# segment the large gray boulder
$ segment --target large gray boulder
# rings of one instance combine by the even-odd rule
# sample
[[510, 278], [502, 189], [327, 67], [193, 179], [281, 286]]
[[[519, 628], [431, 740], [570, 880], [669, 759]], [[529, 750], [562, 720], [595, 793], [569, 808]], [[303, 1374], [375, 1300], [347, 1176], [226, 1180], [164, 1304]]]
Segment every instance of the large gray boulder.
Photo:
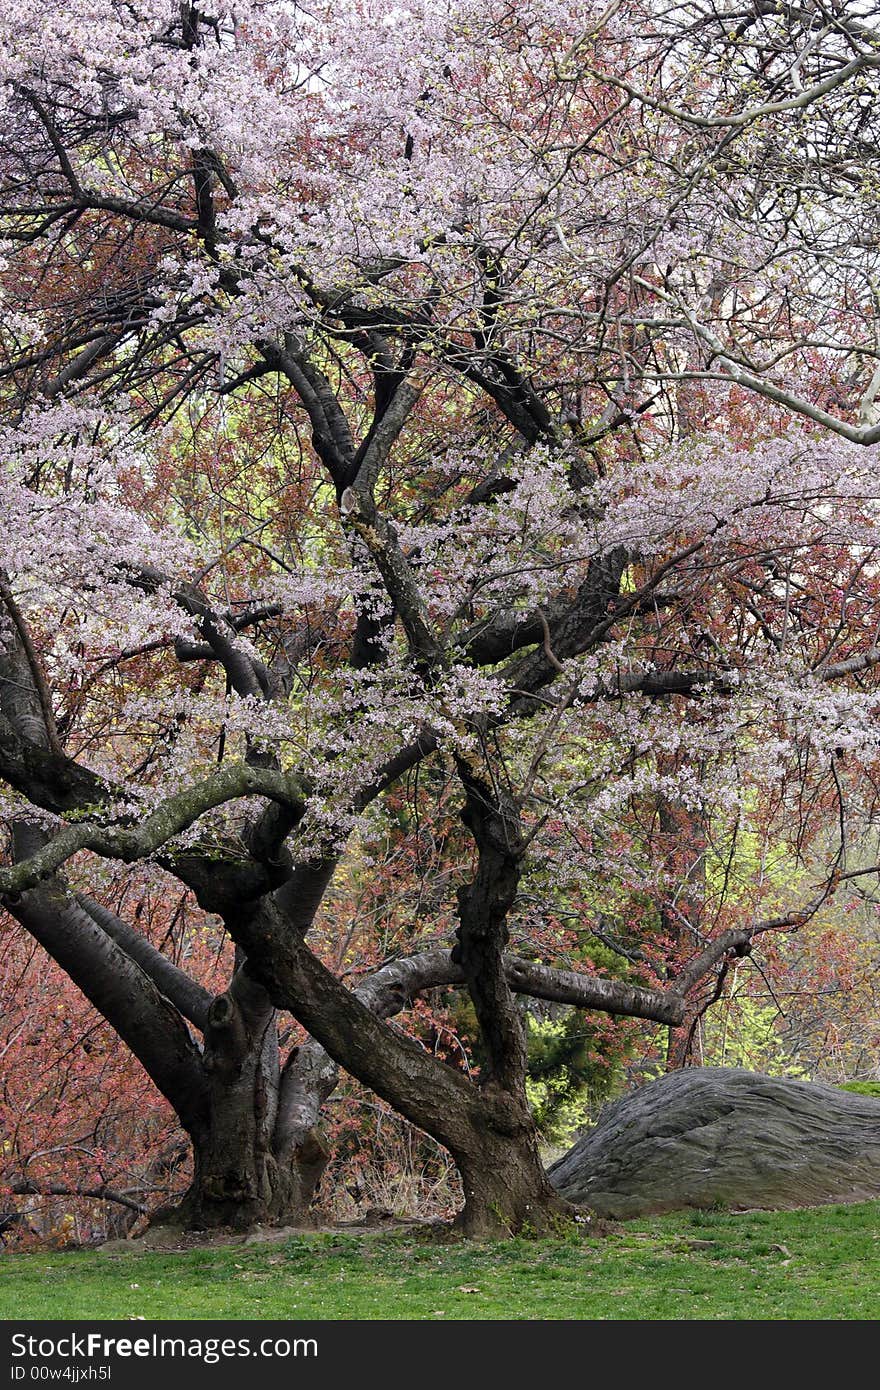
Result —
[[776, 1078], [739, 1069], [690, 1068], [663, 1076], [604, 1109], [597, 1124], [548, 1170], [551, 1180], [565, 1197], [609, 1217], [625, 1218], [686, 1207], [785, 1208], [860, 1201], [880, 1197], [880, 1100], [820, 1084]]

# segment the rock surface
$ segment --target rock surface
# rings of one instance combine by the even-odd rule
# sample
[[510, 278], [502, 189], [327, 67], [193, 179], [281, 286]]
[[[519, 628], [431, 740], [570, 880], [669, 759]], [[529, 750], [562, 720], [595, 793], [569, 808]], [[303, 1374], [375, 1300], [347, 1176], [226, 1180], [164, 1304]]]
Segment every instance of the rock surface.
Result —
[[824, 1085], [777, 1078], [740, 1069], [690, 1068], [663, 1076], [604, 1109], [597, 1125], [548, 1170], [551, 1180], [565, 1197], [609, 1217], [624, 1218], [688, 1207], [785, 1208], [860, 1201], [880, 1197], [880, 1100]]

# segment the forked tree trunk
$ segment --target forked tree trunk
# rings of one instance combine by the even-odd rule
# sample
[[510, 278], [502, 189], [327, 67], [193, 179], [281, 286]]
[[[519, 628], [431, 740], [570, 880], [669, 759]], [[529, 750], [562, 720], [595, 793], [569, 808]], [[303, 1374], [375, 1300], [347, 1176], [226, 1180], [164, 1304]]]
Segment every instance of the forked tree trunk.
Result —
[[207, 1131], [192, 1136], [194, 1168], [191, 1186], [177, 1207], [163, 1209], [152, 1224], [171, 1224], [198, 1230], [226, 1227], [242, 1230], [258, 1225], [283, 1226], [310, 1226], [310, 1205], [328, 1159], [328, 1151], [317, 1135], [309, 1137], [297, 1150], [280, 1155], [254, 1101], [255, 1095], [246, 1096], [242, 1087], [227, 1098], [230, 1104], [215, 1108]]
[[[204, 1123], [191, 1129], [194, 1169], [191, 1186], [178, 1206], [165, 1209], [154, 1218], [154, 1224], [174, 1224], [190, 1229], [225, 1227], [245, 1229], [258, 1225], [310, 1225], [309, 1208], [330, 1153], [314, 1126], [292, 1119], [286, 1105], [297, 1079], [295, 1064], [281, 1070], [275, 1012], [265, 992], [238, 969], [228, 992], [211, 1003], [205, 1035], [204, 1065], [208, 1080], [207, 1113]], [[312, 1109], [316, 1117], [323, 1096], [316, 1093]]]
[[549, 1185], [538, 1157], [536, 1130], [524, 1096], [521, 1100], [496, 1083], [479, 1086], [430, 1054], [405, 1034], [392, 1031], [356, 993], [348, 991], [311, 951], [301, 935], [291, 930], [290, 919], [267, 901], [233, 919], [234, 931], [248, 952], [248, 967], [279, 1006], [290, 1008], [330, 1055], [450, 1152], [464, 1181], [465, 1205], [459, 1224], [466, 1234], [479, 1237], [506, 1236], [522, 1231], [549, 1231], [575, 1216], [574, 1210]]
[[538, 1153], [538, 1135], [526, 1095], [527, 1050], [525, 1024], [507, 979], [503, 955], [509, 939], [508, 918], [518, 890], [524, 851], [518, 808], [503, 792], [474, 776], [469, 766], [461, 759], [458, 768], [467, 799], [462, 817], [474, 839], [478, 852], [476, 875], [458, 891], [459, 925], [454, 956], [461, 964], [478, 1020], [485, 1057], [480, 1084], [481, 1106], [470, 1113], [470, 1126], [475, 1142], [453, 1152], [463, 1180], [465, 1203], [459, 1222], [470, 1236], [510, 1235], [522, 1232], [547, 1233], [574, 1213], [548, 1183]]
[[278, 1008], [288, 1008], [334, 1060], [370, 1087], [450, 1152], [462, 1176], [465, 1200], [459, 1223], [466, 1234], [477, 1237], [507, 1236], [521, 1232], [547, 1233], [574, 1219], [575, 1211], [549, 1184], [538, 1155], [538, 1135], [525, 1092], [527, 1058], [524, 1024], [507, 980], [504, 952], [508, 940], [507, 917], [516, 895], [524, 849], [516, 806], [460, 764], [459, 770], [467, 795], [464, 818], [477, 844], [478, 860], [475, 878], [459, 890], [459, 932], [451, 963], [459, 967], [474, 1003], [486, 1056], [478, 1085], [425, 1052], [415, 1041], [390, 1029], [376, 1016], [395, 1012], [382, 999], [378, 972], [374, 990], [348, 991], [309, 949], [304, 936], [310, 922], [282, 897], [241, 906], [226, 916], [227, 926], [248, 957], [248, 971]]

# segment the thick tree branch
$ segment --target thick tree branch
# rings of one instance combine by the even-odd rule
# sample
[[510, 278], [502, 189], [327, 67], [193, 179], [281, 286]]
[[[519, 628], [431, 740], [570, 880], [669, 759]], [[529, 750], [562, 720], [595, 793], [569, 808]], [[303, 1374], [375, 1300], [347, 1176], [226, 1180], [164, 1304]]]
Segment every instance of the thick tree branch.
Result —
[[[204, 1122], [207, 1096], [201, 1058], [180, 1015], [154, 982], [72, 897], [57, 880], [17, 898], [4, 897], [3, 904], [58, 963], [134, 1053], [190, 1133]], [[25, 853], [43, 833], [20, 825], [15, 832], [18, 843]]]
[[395, 610], [405, 630], [414, 662], [421, 668], [434, 667], [442, 658], [442, 648], [437, 638], [431, 630], [425, 615], [423, 598], [417, 580], [401, 548], [397, 534], [391, 522], [381, 516], [371, 497], [346, 487], [340, 501], [340, 514], [345, 525], [351, 529], [363, 543], [376, 565]]
[[397, 387], [386, 408], [370, 434], [361, 458], [355, 460], [357, 467], [347, 484], [362, 497], [372, 498], [379, 474], [412, 411], [420, 398], [421, 390], [411, 382], [403, 381]]
[[273, 769], [257, 768], [244, 764], [227, 764], [211, 776], [166, 799], [136, 827], [108, 826], [93, 822], [83, 822], [58, 833], [42, 848], [17, 864], [0, 870], [0, 893], [17, 894], [32, 888], [51, 875], [79, 851], [88, 849], [106, 857], [130, 863], [149, 857], [176, 835], [188, 828], [207, 811], [244, 796], [263, 795], [286, 807], [298, 818], [305, 810], [305, 795], [296, 779]]
[[477, 866], [473, 879], [460, 887], [457, 894], [459, 923], [453, 960], [461, 965], [480, 1028], [481, 1038], [488, 1060], [481, 1073], [481, 1085], [495, 1084], [517, 1097], [523, 1092], [527, 1067], [525, 1022], [515, 1004], [505, 970], [503, 951], [509, 939], [508, 919], [519, 885], [525, 850], [518, 808], [506, 793], [482, 780], [461, 757], [456, 761], [466, 800], [461, 819], [470, 831], [477, 849]]
[[75, 894], [76, 901], [109, 937], [137, 964], [181, 1014], [201, 1031], [205, 1029], [209, 1009], [214, 998], [213, 994], [179, 968], [135, 929], [103, 905], [86, 895]]

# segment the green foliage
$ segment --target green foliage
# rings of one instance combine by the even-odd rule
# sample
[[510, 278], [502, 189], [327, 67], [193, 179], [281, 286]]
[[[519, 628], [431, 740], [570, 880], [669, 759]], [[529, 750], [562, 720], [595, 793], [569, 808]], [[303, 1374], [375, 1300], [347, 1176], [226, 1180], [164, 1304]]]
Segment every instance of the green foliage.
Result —
[[[630, 1055], [637, 1034], [627, 1026], [629, 1021], [560, 1006], [554, 1009], [555, 1016], [547, 1016], [546, 1007], [532, 1001], [524, 1007], [527, 1032], [528, 1066], [525, 1090], [540, 1132], [546, 1143], [555, 1148], [569, 1145], [580, 1130], [591, 1123], [602, 1104], [623, 1089], [623, 1065]], [[473, 1005], [468, 995], [460, 991], [449, 996], [448, 1003], [453, 1031], [463, 1041], [474, 1064], [480, 1068], [485, 1060]]]
[[568, 1011], [564, 1017], [542, 1019], [528, 1012], [528, 1058], [527, 1094], [540, 1130], [548, 1142], [561, 1145], [571, 1142], [575, 1134], [589, 1123], [597, 1107], [612, 1094], [620, 1082], [621, 1065], [626, 1052], [626, 1040], [621, 1029], [604, 1018], [597, 1024], [581, 1011]]
[[705, 1016], [702, 1028], [702, 1063], [707, 1066], [739, 1067], [776, 1076], [809, 1079], [809, 1073], [787, 1054], [783, 1039], [778, 1029], [779, 1011], [774, 1003], [750, 997], [742, 991]]
[[863, 1095], [880, 1098], [880, 1082], [853, 1081], [840, 1084], [839, 1089]]

